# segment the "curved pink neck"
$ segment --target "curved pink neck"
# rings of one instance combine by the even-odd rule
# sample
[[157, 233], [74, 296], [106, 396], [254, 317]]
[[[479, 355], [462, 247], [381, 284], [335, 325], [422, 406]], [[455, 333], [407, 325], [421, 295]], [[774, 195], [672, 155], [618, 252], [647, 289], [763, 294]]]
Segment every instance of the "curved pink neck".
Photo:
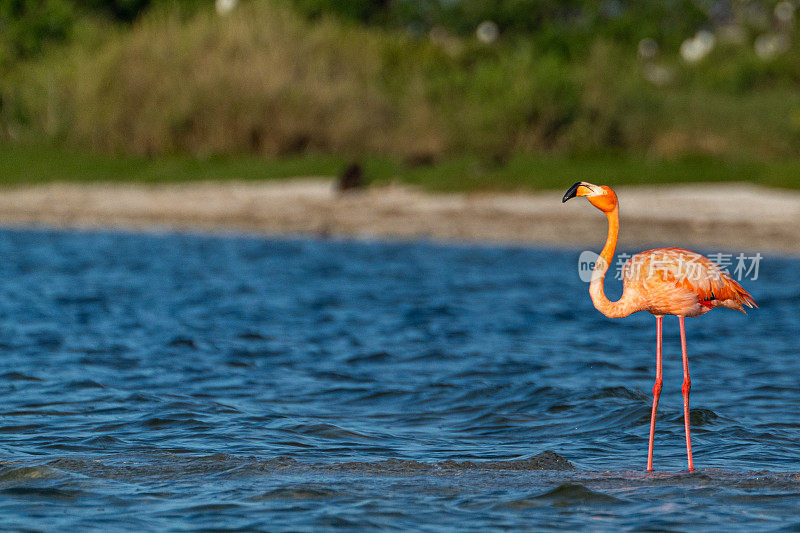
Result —
[[611, 318], [625, 317], [639, 310], [637, 299], [625, 286], [621, 298], [615, 302], [611, 302], [604, 294], [604, 278], [612, 262], [618, 239], [619, 229], [619, 210], [616, 205], [613, 210], [606, 213], [608, 221], [608, 233], [605, 245], [595, 265], [589, 289], [591, 299], [595, 307], [602, 313]]

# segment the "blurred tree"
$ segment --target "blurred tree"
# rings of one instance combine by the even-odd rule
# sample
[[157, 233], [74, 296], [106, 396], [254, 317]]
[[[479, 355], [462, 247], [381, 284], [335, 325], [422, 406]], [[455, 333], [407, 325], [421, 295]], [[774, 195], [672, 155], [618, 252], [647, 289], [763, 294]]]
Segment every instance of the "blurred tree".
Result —
[[663, 44], [675, 45], [709, 23], [709, 14], [695, 0], [408, 0], [289, 0], [306, 17], [315, 18], [328, 13], [363, 23], [410, 29], [419, 33], [426, 32], [435, 26], [440, 26], [455, 34], [463, 36], [471, 35], [480, 23], [488, 20], [498, 25], [502, 35], [513, 38], [522, 37], [534, 39], [545, 48], [555, 52], [587, 51], [591, 42], [603, 38], [630, 43], [646, 37], [653, 38]]
[[76, 5], [86, 11], [102, 14], [120, 22], [130, 23], [134, 21], [144, 12], [150, 8], [168, 7], [183, 12], [193, 13], [200, 5], [213, 5], [213, 0], [73, 0]]
[[136, 19], [140, 13], [152, 3], [151, 0], [75, 0], [75, 3], [84, 8], [103, 12], [117, 20], [125, 22], [130, 22]]
[[0, 0], [0, 63], [18, 57], [29, 57], [38, 53], [46, 42], [65, 40], [69, 35], [75, 18], [74, 5], [70, 0]]
[[0, 0], [0, 66], [6, 66], [14, 60], [30, 58], [40, 53], [47, 44], [63, 42], [68, 41], [72, 34], [73, 27], [81, 17], [104, 17], [120, 23], [129, 23], [134, 21], [146, 10], [152, 7], [170, 7], [185, 13], [192, 13], [202, 4], [211, 5], [211, 0]]
[[326, 0], [294, 0], [295, 5], [307, 16], [312, 18], [316, 18], [326, 13], [331, 13], [351, 19], [366, 23], [373, 22], [386, 22], [388, 19], [387, 15], [391, 10], [392, 0], [340, 0], [336, 1]]

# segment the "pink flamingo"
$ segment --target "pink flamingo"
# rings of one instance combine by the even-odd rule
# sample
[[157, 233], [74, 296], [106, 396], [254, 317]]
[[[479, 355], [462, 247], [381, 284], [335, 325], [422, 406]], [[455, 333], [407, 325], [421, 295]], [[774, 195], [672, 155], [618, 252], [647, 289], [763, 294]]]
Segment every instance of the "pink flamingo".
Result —
[[685, 436], [689, 471], [694, 472], [691, 444], [689, 410], [689, 397], [691, 386], [686, 345], [684, 318], [699, 316], [718, 306], [744, 312], [743, 306], [757, 307], [750, 294], [716, 264], [700, 254], [680, 248], [662, 248], [649, 250], [633, 255], [623, 266], [623, 294], [617, 302], [610, 302], [605, 295], [603, 285], [605, 276], [614, 255], [619, 233], [619, 212], [617, 196], [610, 187], [577, 182], [564, 195], [562, 202], [581, 195], [606, 215], [608, 222], [608, 236], [604, 247], [595, 264], [589, 290], [593, 304], [603, 314], [611, 318], [624, 317], [639, 311], [646, 311], [656, 316], [656, 376], [654, 384], [648, 450], [647, 471], [652, 471], [654, 437], [656, 416], [662, 385], [662, 323], [664, 315], [676, 315], [679, 319], [684, 379], [682, 384]]

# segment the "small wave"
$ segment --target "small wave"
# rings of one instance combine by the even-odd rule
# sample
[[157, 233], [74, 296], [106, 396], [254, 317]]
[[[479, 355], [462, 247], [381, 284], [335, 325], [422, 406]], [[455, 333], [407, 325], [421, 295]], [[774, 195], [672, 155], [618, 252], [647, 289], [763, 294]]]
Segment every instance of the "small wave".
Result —
[[388, 352], [384, 351], [378, 351], [352, 356], [344, 361], [348, 364], [364, 364], [384, 362], [391, 359], [392, 355]]
[[492, 461], [478, 462], [466, 461], [462, 462], [450, 461], [446, 461], [436, 464], [441, 468], [475, 469], [486, 470], [502, 470], [517, 471], [540, 470], [573, 470], [576, 468], [567, 459], [552, 451], [545, 451], [528, 458], [503, 461]]
[[340, 495], [339, 492], [323, 486], [300, 484], [280, 487], [251, 498], [250, 501], [283, 500], [316, 500], [329, 499]]
[[84, 380], [73, 381], [66, 384], [65, 387], [68, 390], [100, 389], [106, 388], [104, 385], [93, 380], [88, 379]]
[[611, 398], [621, 398], [635, 400], [639, 401], [644, 400], [649, 400], [649, 397], [640, 390], [633, 390], [623, 386], [618, 386], [616, 387], [605, 387], [603, 388], [591, 397], [592, 399]]
[[111, 447], [115, 445], [124, 443], [124, 441], [109, 435], [103, 435], [88, 438], [82, 441], [81, 440], [81, 444], [90, 448], [91, 449], [97, 448], [99, 449], [103, 449]]
[[771, 503], [782, 500], [788, 500], [792, 502], [797, 502], [800, 497], [800, 493], [796, 492], [780, 492], [772, 493], [749, 494], [744, 494], [731, 496], [730, 500], [744, 504], [757, 502], [760, 503], [762, 502]]
[[544, 493], [514, 500], [503, 505], [503, 507], [511, 509], [524, 509], [543, 506], [544, 505], [552, 505], [558, 507], [573, 507], [576, 505], [607, 505], [624, 503], [619, 499], [609, 495], [591, 490], [583, 485], [572, 483], [566, 483]]
[[172, 339], [167, 343], [167, 347], [178, 348], [184, 348], [193, 350], [197, 350], [197, 344], [194, 339], [187, 337], [176, 337]]
[[44, 426], [41, 424], [26, 424], [24, 425], [6, 425], [0, 426], [0, 433], [28, 433], [38, 431]]
[[356, 472], [375, 473], [401, 473], [435, 471], [460, 471], [464, 470], [487, 471], [536, 471], [553, 470], [557, 471], [574, 470], [574, 466], [566, 459], [552, 451], [546, 451], [528, 458], [500, 461], [458, 461], [450, 460], [434, 463], [428, 463], [412, 460], [394, 459], [372, 462], [351, 462], [329, 465], [321, 468], [336, 470], [347, 470]]
[[156, 429], [178, 427], [185, 427], [195, 429], [207, 428], [209, 427], [207, 423], [192, 417], [192, 413], [186, 413], [187, 418], [183, 418], [181, 414], [177, 414], [170, 417], [150, 417], [142, 420], [143, 425], [150, 429]]
[[[698, 427], [711, 424], [720, 417], [714, 412], [708, 409], [694, 408], [689, 411], [690, 421], [690, 425], [693, 427]], [[675, 423], [683, 423], [684, 417], [682, 413], [674, 417], [671, 421]]]
[[237, 335], [237, 339], [248, 341], [266, 341], [274, 339], [269, 336], [265, 336], [261, 334], [252, 332], [244, 332]]
[[19, 466], [3, 465], [0, 469], [0, 482], [6, 482], [49, 478], [54, 476], [54, 471], [50, 468], [38, 466]]
[[98, 353], [85, 356], [80, 359], [80, 364], [83, 365], [105, 367], [120, 371], [124, 371], [131, 370], [140, 366], [141, 362], [137, 357], [126, 357], [100, 351]]
[[242, 505], [229, 503], [227, 504], [205, 504], [179, 509], [178, 512], [189, 513], [199, 513], [208, 512], [213, 513], [223, 511], [238, 509], [242, 507]]
[[37, 377], [28, 375], [20, 372], [13, 371], [0, 374], [0, 379], [11, 381], [34, 381], [39, 382], [43, 381], [42, 379]]
[[331, 439], [369, 439], [369, 436], [355, 431], [346, 429], [333, 424], [323, 423], [317, 424], [302, 424], [291, 427], [292, 431], [303, 434], [316, 436]]
[[536, 497], [539, 499], [544, 499], [572, 505], [577, 501], [587, 503], [617, 503], [622, 501], [619, 499], [603, 493], [593, 491], [580, 484], [564, 484]]
[[235, 359], [243, 358], [246, 359], [258, 359], [265, 358], [263, 359], [278, 358], [287, 355], [288, 351], [281, 349], [272, 349], [265, 347], [246, 349], [242, 348], [237, 348], [230, 350], [229, 357]]
[[61, 305], [79, 305], [104, 304], [106, 301], [106, 297], [102, 295], [64, 295], [60, 296], [57, 296], [53, 298], [54, 303]]
[[65, 489], [54, 487], [21, 487], [11, 487], [0, 490], [0, 494], [11, 496], [16, 496], [26, 498], [41, 498], [62, 500], [69, 499], [78, 499], [84, 492], [73, 489]]

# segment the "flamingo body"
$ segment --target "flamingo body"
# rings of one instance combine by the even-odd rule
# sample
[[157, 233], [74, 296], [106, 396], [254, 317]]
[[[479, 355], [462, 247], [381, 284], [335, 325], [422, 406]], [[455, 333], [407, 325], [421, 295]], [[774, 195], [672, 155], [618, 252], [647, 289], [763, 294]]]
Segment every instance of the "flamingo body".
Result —
[[664, 315], [675, 315], [679, 319], [684, 380], [682, 386], [688, 470], [694, 472], [690, 432], [689, 396], [691, 388], [685, 332], [685, 318], [699, 316], [717, 307], [727, 308], [744, 312], [744, 307], [757, 307], [751, 295], [722, 268], [701, 254], [680, 248], [661, 248], [649, 250], [633, 255], [623, 266], [623, 293], [619, 300], [612, 302], [605, 295], [603, 287], [605, 276], [613, 259], [619, 232], [619, 212], [617, 196], [610, 187], [577, 182], [565, 193], [562, 202], [581, 195], [606, 215], [608, 222], [608, 234], [605, 245], [596, 262], [588, 291], [594, 305], [602, 314], [612, 318], [625, 317], [638, 311], [646, 311], [656, 316], [656, 379], [654, 384], [648, 450], [647, 471], [653, 470], [653, 450], [656, 416], [662, 385], [662, 329]]
[[722, 307], [744, 312], [744, 306], [751, 307], [755, 306], [752, 296], [726, 272], [718, 265], [699, 253], [680, 248], [671, 247], [648, 250], [633, 255], [624, 265], [622, 272], [624, 290], [637, 294], [640, 309], [657, 316], [672, 315], [688, 317], [695, 317], [705, 313], [716, 307]]

